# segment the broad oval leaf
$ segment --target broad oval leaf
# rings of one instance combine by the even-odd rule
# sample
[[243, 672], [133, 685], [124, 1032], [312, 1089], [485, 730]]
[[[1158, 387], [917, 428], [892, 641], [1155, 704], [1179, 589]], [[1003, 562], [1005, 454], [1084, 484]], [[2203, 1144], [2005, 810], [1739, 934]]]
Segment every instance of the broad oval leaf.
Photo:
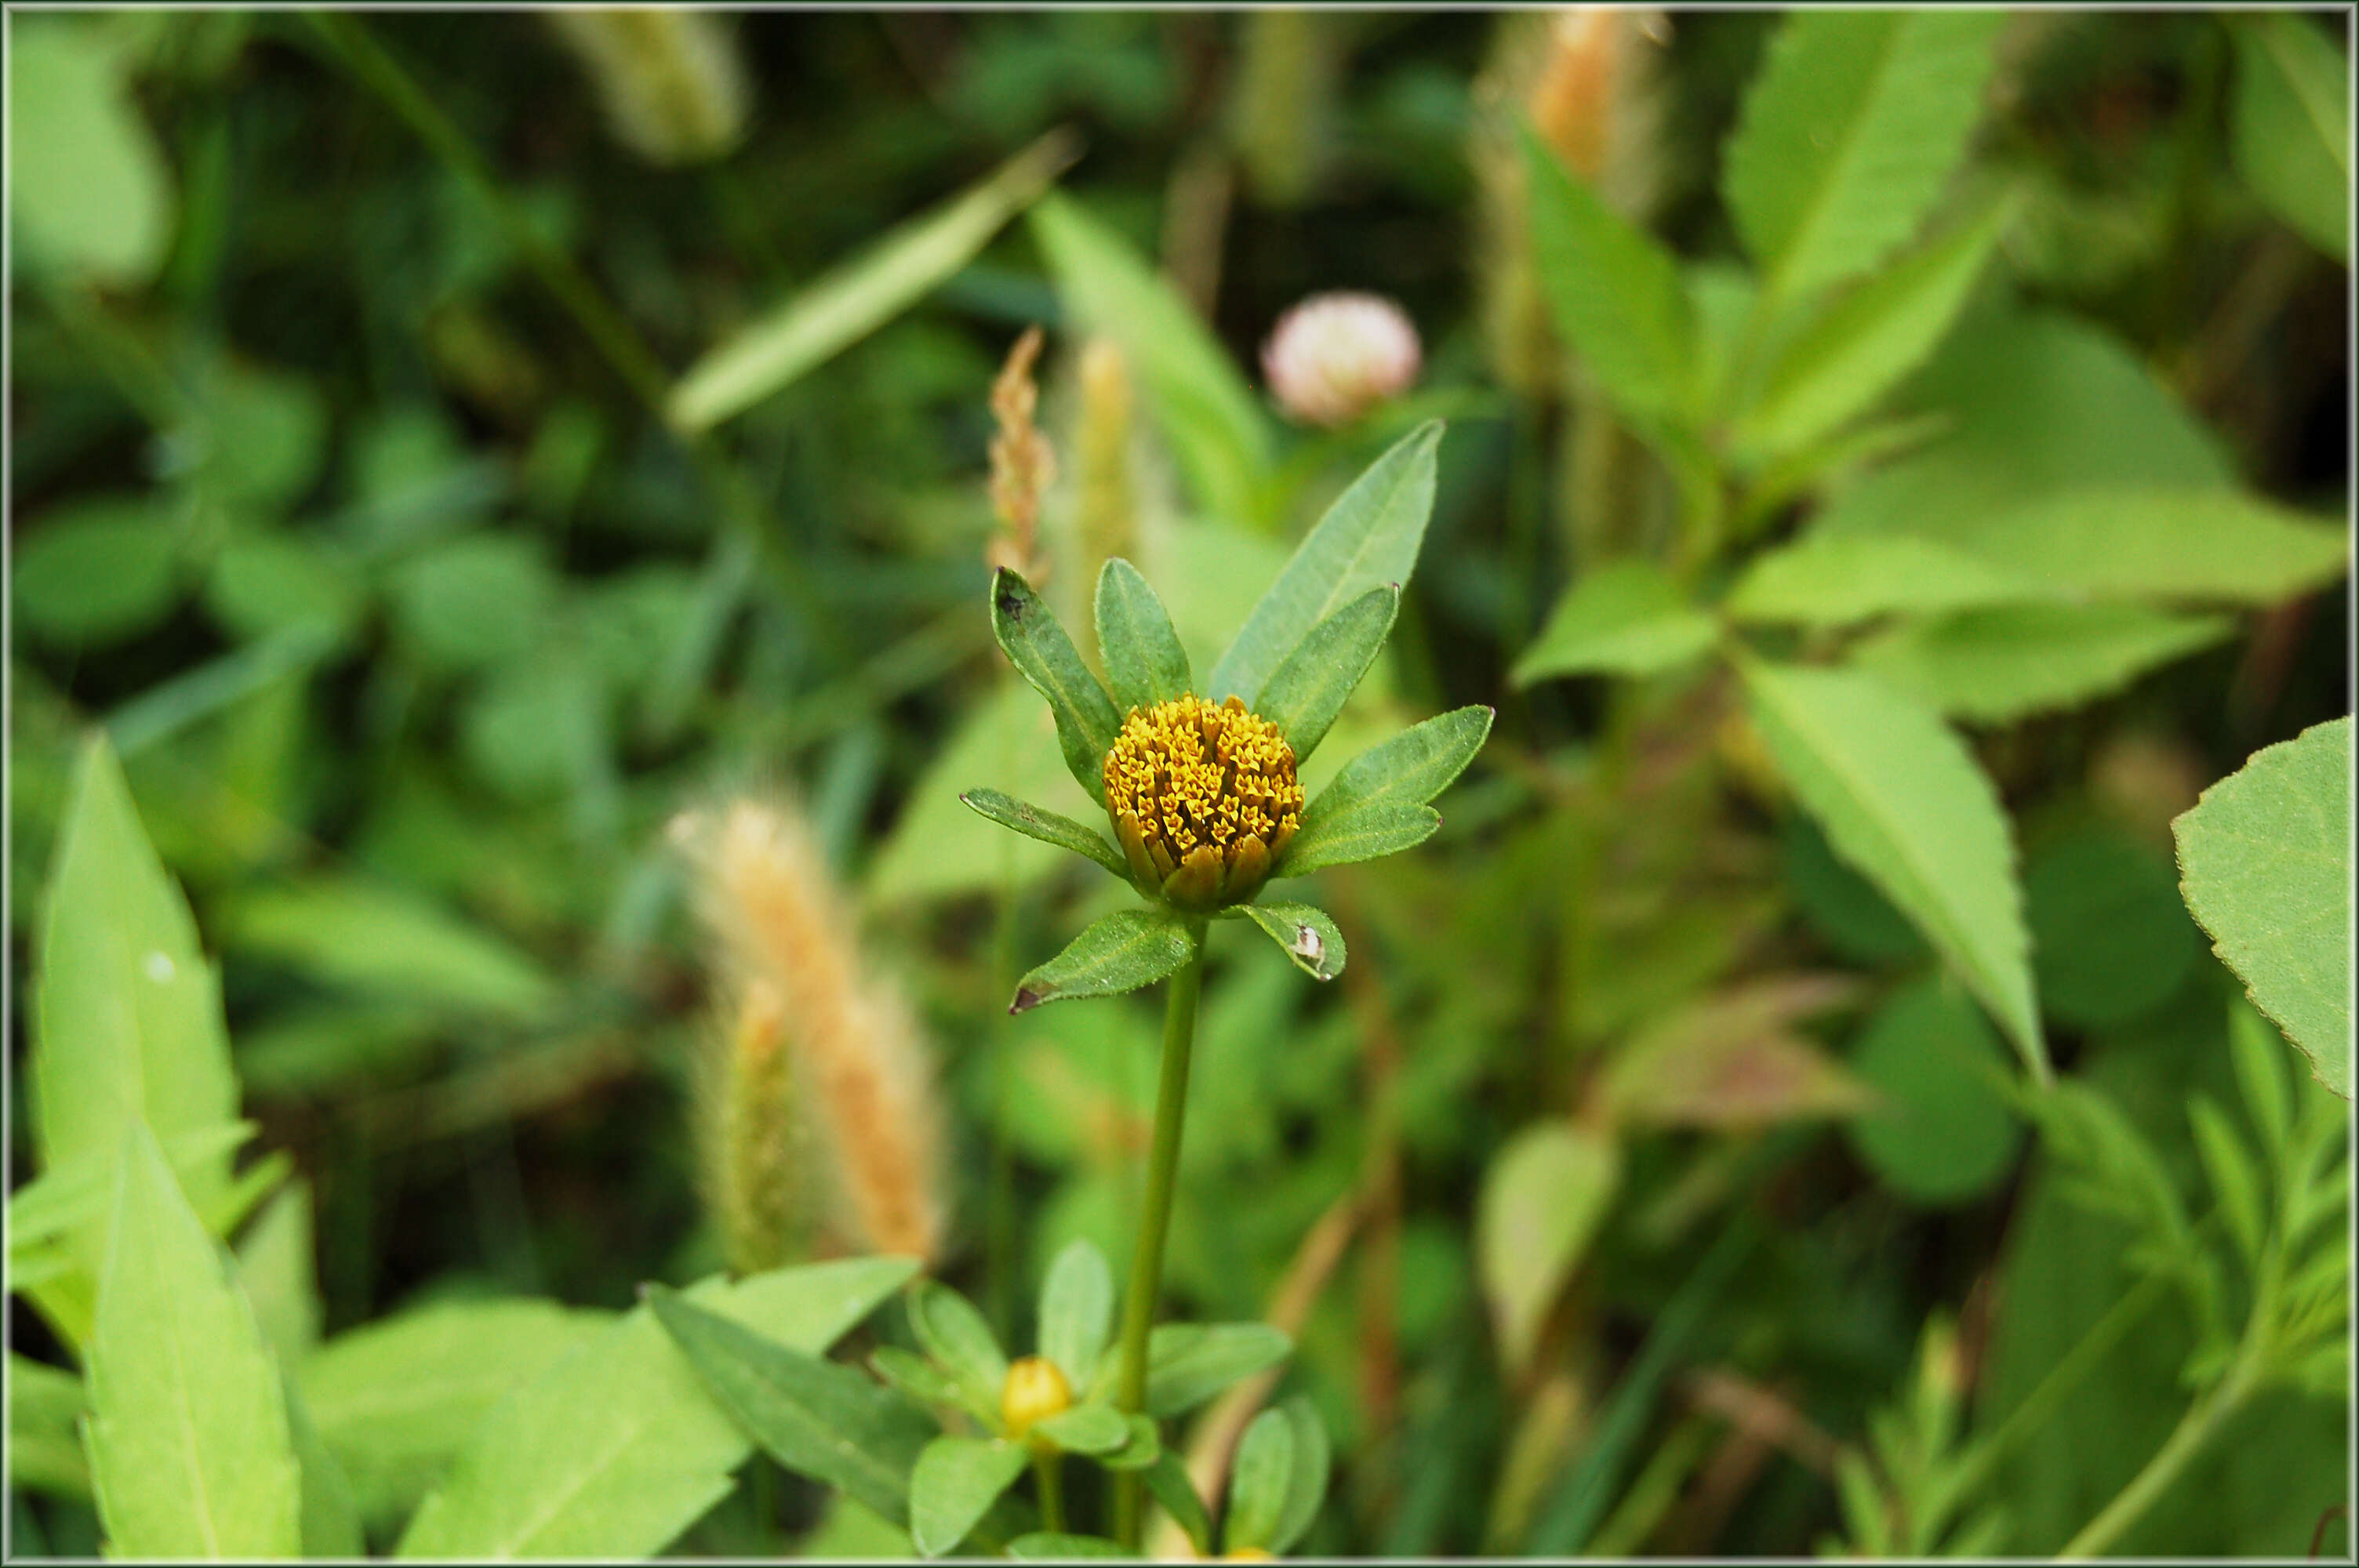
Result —
[[1852, 1068], [1876, 1095], [1876, 1104], [1845, 1126], [1855, 1152], [1893, 1189], [1926, 1206], [1949, 1207], [1990, 1191], [2007, 1173], [2021, 1141], [2022, 1128], [2004, 1099], [2005, 1058], [2002, 1047], [1973, 1004], [1937, 975], [1895, 994], [1865, 1026], [1853, 1052]]
[[1067, 768], [1093, 799], [1103, 805], [1103, 767], [1121, 725], [1121, 716], [1051, 611], [1019, 574], [1003, 567], [995, 572], [991, 589], [991, 619], [998, 643], [1028, 683], [1047, 700], [1054, 716]]
[[921, 1405], [964, 1408], [969, 1400], [958, 1382], [925, 1357], [897, 1345], [885, 1345], [872, 1353], [868, 1364], [881, 1379]]
[[1147, 986], [1178, 971], [1195, 954], [1201, 935], [1186, 918], [1168, 908], [1125, 908], [1103, 916], [1082, 931], [1060, 955], [1027, 973], [1020, 982], [1009, 1011], [1019, 1013], [1050, 1001], [1116, 994]]
[[1614, 1055], [1596, 1081], [1603, 1105], [1619, 1120], [1642, 1125], [1753, 1129], [1784, 1119], [1854, 1114], [1873, 1099], [1864, 1087], [1794, 1027], [1800, 1020], [1851, 1001], [1857, 986], [1839, 976], [1794, 974], [1761, 978], [1679, 1009], [1636, 1033]]
[[979, 1439], [947, 1435], [935, 1438], [920, 1451], [909, 1478], [908, 1514], [912, 1538], [922, 1555], [935, 1557], [952, 1552], [1023, 1472], [1028, 1460], [1024, 1446], [998, 1439]]
[[1204, 684], [1203, 694], [1214, 702], [1234, 694], [1255, 708], [1273, 671], [1318, 623], [1371, 589], [1409, 581], [1432, 508], [1443, 426], [1436, 419], [1420, 425], [1377, 459], [1330, 507], [1254, 608]]
[[777, 310], [755, 320], [697, 361], [672, 389], [667, 412], [673, 424], [688, 433], [704, 430], [772, 395], [845, 347], [886, 323], [969, 263], [1001, 228], [1041, 194], [1079, 153], [1076, 137], [1060, 130], [1043, 137], [959, 197], [897, 227], [870, 250], [815, 280]]
[[107, 285], [136, 287], [151, 280], [171, 246], [174, 199], [169, 167], [130, 91], [125, 52], [113, 46], [96, 18], [71, 17], [26, 27], [13, 39], [7, 63], [13, 128], [9, 153], [10, 210], [27, 259]]
[[1777, 295], [1789, 298], [1873, 268], [1919, 224], [1960, 157], [1981, 111], [1982, 88], [1993, 66], [1992, 42], [2005, 18], [2000, 11], [1938, 10], [1887, 12], [1816, 11], [1788, 16], [1747, 94], [1723, 158], [1723, 191], [1740, 234]]
[[1927, 614], [2055, 599], [2063, 590], [2004, 570], [1940, 541], [1906, 534], [1835, 534], [1815, 531], [1756, 557], [1722, 604], [1725, 613], [1746, 622], [1839, 626], [1890, 613]]
[[[1293, 1350], [1290, 1337], [1274, 1326], [1255, 1323], [1170, 1324], [1156, 1325], [1149, 1336], [1149, 1367], [1145, 1408], [1147, 1417], [1161, 1419], [1181, 1414], [1239, 1380], [1285, 1359]], [[1105, 1356], [1114, 1357], [1117, 1348], [1110, 1348]]]
[[1516, 663], [1509, 678], [1519, 688], [1545, 678], [1578, 674], [1649, 675], [1678, 666], [1704, 654], [1719, 637], [1719, 624], [1710, 613], [1695, 608], [1659, 566], [1634, 557], [1584, 573], [1556, 605], [1540, 634]]
[[1114, 557], [1104, 563], [1096, 589], [1094, 614], [1100, 653], [1116, 709], [1123, 712], [1178, 698], [1193, 688], [1189, 659], [1162, 602], [1142, 575], [1126, 560]]
[[2349, 261], [2350, 125], [2350, 69], [2322, 28], [2308, 15], [2290, 13], [2242, 15], [2227, 21], [2236, 51], [2236, 83], [2231, 115], [2231, 144], [2240, 171], [2268, 208], [2346, 266]]
[[2237, 623], [2226, 615], [2174, 613], [2135, 604], [2021, 604], [1972, 611], [1934, 620], [1898, 625], [1857, 643], [1849, 651], [1849, 662], [1951, 717], [1984, 725], [2008, 723], [2035, 713], [2073, 707], [2118, 691], [2148, 671], [2233, 636]]
[[2309, 1059], [2317, 1080], [2345, 1099], [2353, 1098], [2351, 850], [2353, 721], [2348, 716], [2312, 727], [2292, 741], [2262, 749], [2174, 822], [2183, 896], [2223, 961], [2243, 980], [2253, 1001]]
[[1295, 1395], [1277, 1408], [1291, 1427], [1294, 1438], [1291, 1471], [1288, 1483], [1285, 1502], [1266, 1545], [1275, 1553], [1289, 1552], [1312, 1524], [1326, 1496], [1332, 1463], [1332, 1448], [1326, 1428], [1314, 1405], [1306, 1396]]
[[2035, 1007], [2028, 945], [2009, 827], [1995, 790], [1961, 741], [1933, 715], [1865, 674], [1769, 664], [1747, 658], [1739, 661], [1755, 720], [1786, 779], [1841, 858], [1864, 875], [1914, 922], [1998, 1022], [2036, 1078], [2045, 1083], [2051, 1075]]
[[1253, 708], [1279, 730], [1294, 752], [1298, 765], [1308, 760], [1376, 656], [1397, 614], [1400, 595], [1397, 586], [1386, 584], [1358, 597], [1314, 626], [1272, 672]]
[[1135, 1559], [1141, 1555], [1109, 1539], [1085, 1534], [1038, 1531], [1018, 1537], [1006, 1547], [1006, 1556], [1020, 1561], [1045, 1561], [1083, 1559]]
[[1285, 1507], [1294, 1465], [1295, 1431], [1284, 1413], [1276, 1408], [1263, 1411], [1245, 1429], [1232, 1462], [1222, 1542], [1225, 1552], [1233, 1553], [1242, 1548], [1268, 1550]]
[[1297, 967], [1319, 980], [1332, 980], [1343, 971], [1347, 958], [1346, 944], [1332, 918], [1311, 905], [1298, 903], [1243, 905], [1238, 911], [1275, 941]]
[[1132, 1439], [1132, 1428], [1124, 1414], [1103, 1403], [1082, 1403], [1038, 1422], [1032, 1429], [1066, 1451], [1093, 1454], [1111, 1454], [1125, 1447]]
[[1477, 1265], [1504, 1364], [1513, 1378], [1529, 1364], [1545, 1315], [1588, 1249], [1619, 1189], [1622, 1160], [1612, 1139], [1559, 1120], [1529, 1126], [1495, 1156], [1484, 1180], [1476, 1215]]
[[975, 788], [960, 795], [959, 800], [982, 816], [1036, 839], [1082, 854], [1127, 881], [1129, 872], [1119, 851], [1098, 832], [1072, 819], [986, 788]]
[[91, 1470], [111, 1553], [154, 1558], [254, 1558], [299, 1554], [300, 1480], [278, 1377], [247, 1301], [226, 1274], [221, 1251], [196, 1216], [144, 1122], [126, 1126], [109, 1242], [88, 1354]]
[[27, 531], [16, 548], [11, 589], [18, 622], [43, 641], [67, 647], [101, 647], [152, 628], [168, 615], [181, 594], [178, 578], [181, 531], [160, 507], [142, 497], [92, 499], [63, 511]]
[[1049, 1269], [1039, 1298], [1038, 1350], [1063, 1372], [1073, 1390], [1085, 1390], [1108, 1338], [1114, 1300], [1114, 1285], [1108, 1263], [1096, 1246], [1086, 1238], [1076, 1238], [1060, 1250]]
[[909, 1324], [926, 1355], [957, 1382], [975, 1410], [996, 1414], [1009, 1370], [1006, 1357], [982, 1314], [962, 1295], [935, 1281], [921, 1281], [913, 1288], [907, 1303]]
[[1657, 420], [1686, 415], [1701, 380], [1697, 323], [1675, 259], [1658, 241], [1610, 209], [1527, 128], [1522, 134], [1533, 256], [1558, 329], [1617, 406], [1640, 419]]

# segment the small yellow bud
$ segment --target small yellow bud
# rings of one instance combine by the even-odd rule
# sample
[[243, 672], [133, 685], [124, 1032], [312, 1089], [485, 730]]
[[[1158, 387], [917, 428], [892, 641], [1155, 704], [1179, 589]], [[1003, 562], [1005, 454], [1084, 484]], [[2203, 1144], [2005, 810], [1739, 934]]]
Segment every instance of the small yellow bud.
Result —
[[1298, 827], [1304, 797], [1292, 749], [1277, 728], [1233, 696], [1218, 706], [1192, 694], [1130, 712], [1103, 766], [1107, 809], [1136, 882], [1182, 908], [1201, 911], [1251, 899]]
[[1003, 1388], [1001, 1412], [1009, 1438], [1021, 1439], [1035, 1424], [1062, 1412], [1072, 1404], [1070, 1386], [1062, 1371], [1050, 1360], [1037, 1356], [1020, 1358], [1010, 1366]]

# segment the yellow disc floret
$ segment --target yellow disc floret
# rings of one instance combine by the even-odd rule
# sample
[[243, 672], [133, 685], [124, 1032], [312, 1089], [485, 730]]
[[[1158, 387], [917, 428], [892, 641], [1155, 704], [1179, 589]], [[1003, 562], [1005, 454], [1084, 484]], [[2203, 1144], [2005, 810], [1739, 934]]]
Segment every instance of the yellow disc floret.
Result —
[[1036, 1423], [1065, 1411], [1071, 1405], [1071, 1386], [1060, 1369], [1051, 1360], [1038, 1356], [1023, 1357], [1010, 1365], [1002, 1389], [1001, 1413], [1009, 1438], [1021, 1440]]
[[1304, 798], [1291, 746], [1274, 724], [1249, 711], [1235, 695], [1216, 705], [1191, 694], [1130, 712], [1103, 764], [1106, 806], [1136, 880], [1180, 907], [1201, 911], [1247, 900], [1257, 891], [1298, 827]]

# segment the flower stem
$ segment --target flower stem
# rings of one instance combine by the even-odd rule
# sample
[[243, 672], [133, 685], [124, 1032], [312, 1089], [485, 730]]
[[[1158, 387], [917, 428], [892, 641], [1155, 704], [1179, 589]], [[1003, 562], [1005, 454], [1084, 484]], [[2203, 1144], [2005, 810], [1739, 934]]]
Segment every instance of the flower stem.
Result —
[[1062, 1534], [1066, 1530], [1061, 1488], [1061, 1454], [1052, 1451], [1040, 1451], [1034, 1455], [1034, 1466], [1044, 1528], [1049, 1531]]
[[[1202, 976], [1205, 927], [1200, 920], [1191, 926], [1192, 953], [1188, 962], [1169, 980], [1158, 1098], [1148, 1173], [1128, 1292], [1125, 1300], [1116, 1403], [1125, 1413], [1143, 1410], [1148, 1368], [1148, 1342], [1159, 1286], [1176, 1174], [1194, 1031]], [[1135, 1550], [1142, 1537], [1141, 1480], [1136, 1471], [1124, 1471], [1117, 1478], [1115, 1495], [1115, 1538]]]

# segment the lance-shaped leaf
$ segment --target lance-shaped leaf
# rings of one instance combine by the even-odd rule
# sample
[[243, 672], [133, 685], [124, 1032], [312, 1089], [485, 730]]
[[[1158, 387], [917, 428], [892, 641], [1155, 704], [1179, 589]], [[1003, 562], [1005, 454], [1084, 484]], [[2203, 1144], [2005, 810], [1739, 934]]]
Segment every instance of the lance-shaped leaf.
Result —
[[1201, 1556], [1211, 1557], [1211, 1518], [1185, 1466], [1175, 1454], [1167, 1452], [1158, 1454], [1142, 1472], [1146, 1486], [1190, 1541]]
[[2183, 896], [2221, 957], [2245, 983], [2251, 999], [2310, 1059], [2319, 1082], [2347, 1099], [2353, 1095], [2352, 892], [2353, 720], [2347, 716], [2309, 729], [2295, 740], [2264, 748], [2174, 822]]
[[1358, 597], [1312, 628], [1272, 673], [1254, 708], [1278, 729], [1294, 751], [1298, 764], [1309, 758], [1375, 659], [1398, 612], [1398, 587], [1387, 584]]
[[919, 1454], [909, 1480], [908, 1512], [912, 1540], [926, 1557], [940, 1556], [955, 1549], [1025, 1469], [1027, 1460], [1025, 1447], [1006, 1441], [945, 1435], [931, 1440]]
[[1027, 974], [1020, 982], [1009, 1011], [1018, 1013], [1050, 1001], [1117, 994], [1149, 985], [1176, 972], [1194, 955], [1198, 935], [1184, 916], [1167, 908], [1120, 909], [1091, 924], [1058, 956]]
[[1150, 1334], [1146, 1414], [1164, 1419], [1183, 1413], [1237, 1381], [1273, 1366], [1291, 1353], [1292, 1342], [1285, 1333], [1270, 1325], [1256, 1323], [1169, 1324], [1157, 1325]]
[[9, 1393], [7, 1414], [7, 1472], [10, 1484], [20, 1490], [32, 1489], [88, 1500], [92, 1494], [89, 1470], [79, 1433], [87, 1416], [87, 1399], [83, 1380], [53, 1366], [31, 1360], [10, 1349], [6, 1360]]
[[1372, 859], [1419, 844], [1440, 826], [1440, 815], [1425, 806], [1458, 777], [1486, 740], [1495, 710], [1475, 704], [1422, 721], [1349, 762], [1306, 808], [1301, 824], [1273, 874], [1294, 877], [1326, 866]]
[[1325, 1498], [1332, 1463], [1332, 1450], [1326, 1426], [1309, 1398], [1297, 1394], [1277, 1407], [1293, 1433], [1292, 1454], [1284, 1503], [1266, 1546], [1273, 1552], [1283, 1553], [1290, 1550], [1310, 1527]]
[[1947, 716], [1976, 723], [2003, 724], [2041, 711], [2070, 708], [2122, 688], [2147, 671], [2234, 635], [2237, 622], [2226, 615], [2175, 613], [2125, 603], [2083, 605], [2027, 604], [1997, 607], [1893, 627], [1853, 646], [1850, 663], [1920, 698]]
[[1437, 419], [1419, 426], [1376, 460], [1330, 508], [1255, 607], [1205, 683], [1204, 696], [1216, 702], [1234, 693], [1256, 708], [1270, 675], [1312, 628], [1353, 599], [1385, 584], [1405, 584], [1411, 576], [1432, 507], [1442, 426]]
[[2010, 508], [1995, 508], [1941, 527], [1942, 540], [1999, 569], [2078, 595], [2105, 599], [2163, 597], [2267, 604], [2331, 583], [2348, 569], [2352, 545], [2347, 528], [2233, 492], [2136, 486], [2073, 489]]
[[1247, 1427], [1239, 1443], [1231, 1469], [1222, 1545], [1230, 1553], [1244, 1548], [1267, 1550], [1286, 1504], [1294, 1465], [1295, 1432], [1284, 1414], [1275, 1408], [1262, 1411]]
[[1300, 903], [1240, 905], [1235, 913], [1250, 920], [1282, 947], [1296, 966], [1321, 981], [1332, 979], [1343, 971], [1347, 957], [1343, 936], [1329, 915], [1312, 906]]
[[1049, 1270], [1041, 1291], [1038, 1340], [1040, 1352], [1062, 1371], [1073, 1390], [1084, 1389], [1105, 1345], [1112, 1320], [1114, 1288], [1109, 1267], [1095, 1245], [1085, 1238], [1076, 1238], [1060, 1250]]
[[2237, 70], [2231, 124], [2232, 147], [2240, 171], [2268, 207], [2337, 260], [2348, 264], [2350, 245], [2348, 204], [2352, 187], [2349, 66], [2325, 29], [2306, 15], [2244, 14], [2228, 24], [2236, 49]]
[[1055, 718], [1060, 747], [1070, 772], [1095, 801], [1103, 802], [1103, 766], [1120, 727], [1120, 714], [1050, 610], [1020, 575], [1004, 567], [995, 572], [990, 596], [993, 628], [999, 644], [1025, 678], [1048, 702]]
[[1914, 922], [1999, 1022], [2035, 1076], [2045, 1083], [2050, 1071], [2034, 1003], [2027, 935], [2009, 827], [1995, 790], [1961, 741], [1930, 712], [1867, 675], [1767, 664], [1747, 657], [1739, 660], [1754, 719], [1785, 777], [1840, 858], [1864, 875]]
[[910, 1327], [929, 1357], [958, 1384], [967, 1402], [980, 1414], [996, 1415], [1009, 1368], [1006, 1357], [984, 1317], [962, 1294], [936, 1281], [924, 1280], [912, 1290], [907, 1302]]
[[1651, 422], [1685, 415], [1699, 381], [1698, 334], [1694, 313], [1675, 258], [1661, 243], [1605, 205], [1587, 184], [1568, 172], [1551, 151], [1527, 129], [1522, 132], [1533, 252], [1558, 329], [1619, 409]]
[[1130, 875], [1122, 855], [1102, 834], [1072, 819], [988, 788], [975, 788], [960, 795], [960, 801], [984, 817], [1029, 837], [1082, 854], [1126, 881]]
[[2009, 572], [1935, 539], [1903, 534], [1877, 533], [1830, 534], [1819, 530], [1756, 557], [1723, 603], [1724, 612], [1741, 621], [1836, 627], [1891, 613], [1928, 614], [2056, 599], [2063, 591], [2040, 580]]
[[1118, 713], [1177, 698], [1191, 690], [1192, 675], [1188, 658], [1163, 603], [1147, 580], [1128, 561], [1115, 557], [1105, 561], [1097, 585], [1094, 611], [1100, 653]]
[[1718, 624], [1711, 615], [1693, 607], [1660, 567], [1635, 557], [1584, 574], [1556, 605], [1541, 633], [1514, 666], [1509, 679], [1519, 687], [1544, 678], [1574, 674], [1649, 675], [1684, 664], [1709, 651], [1718, 635]]
[[1622, 1178], [1620, 1150], [1610, 1137], [1560, 1121], [1542, 1121], [1520, 1132], [1496, 1157], [1485, 1175], [1477, 1207], [1477, 1261], [1504, 1363], [1511, 1376], [1520, 1375], [1535, 1351], [1543, 1320], [1600, 1228]]

